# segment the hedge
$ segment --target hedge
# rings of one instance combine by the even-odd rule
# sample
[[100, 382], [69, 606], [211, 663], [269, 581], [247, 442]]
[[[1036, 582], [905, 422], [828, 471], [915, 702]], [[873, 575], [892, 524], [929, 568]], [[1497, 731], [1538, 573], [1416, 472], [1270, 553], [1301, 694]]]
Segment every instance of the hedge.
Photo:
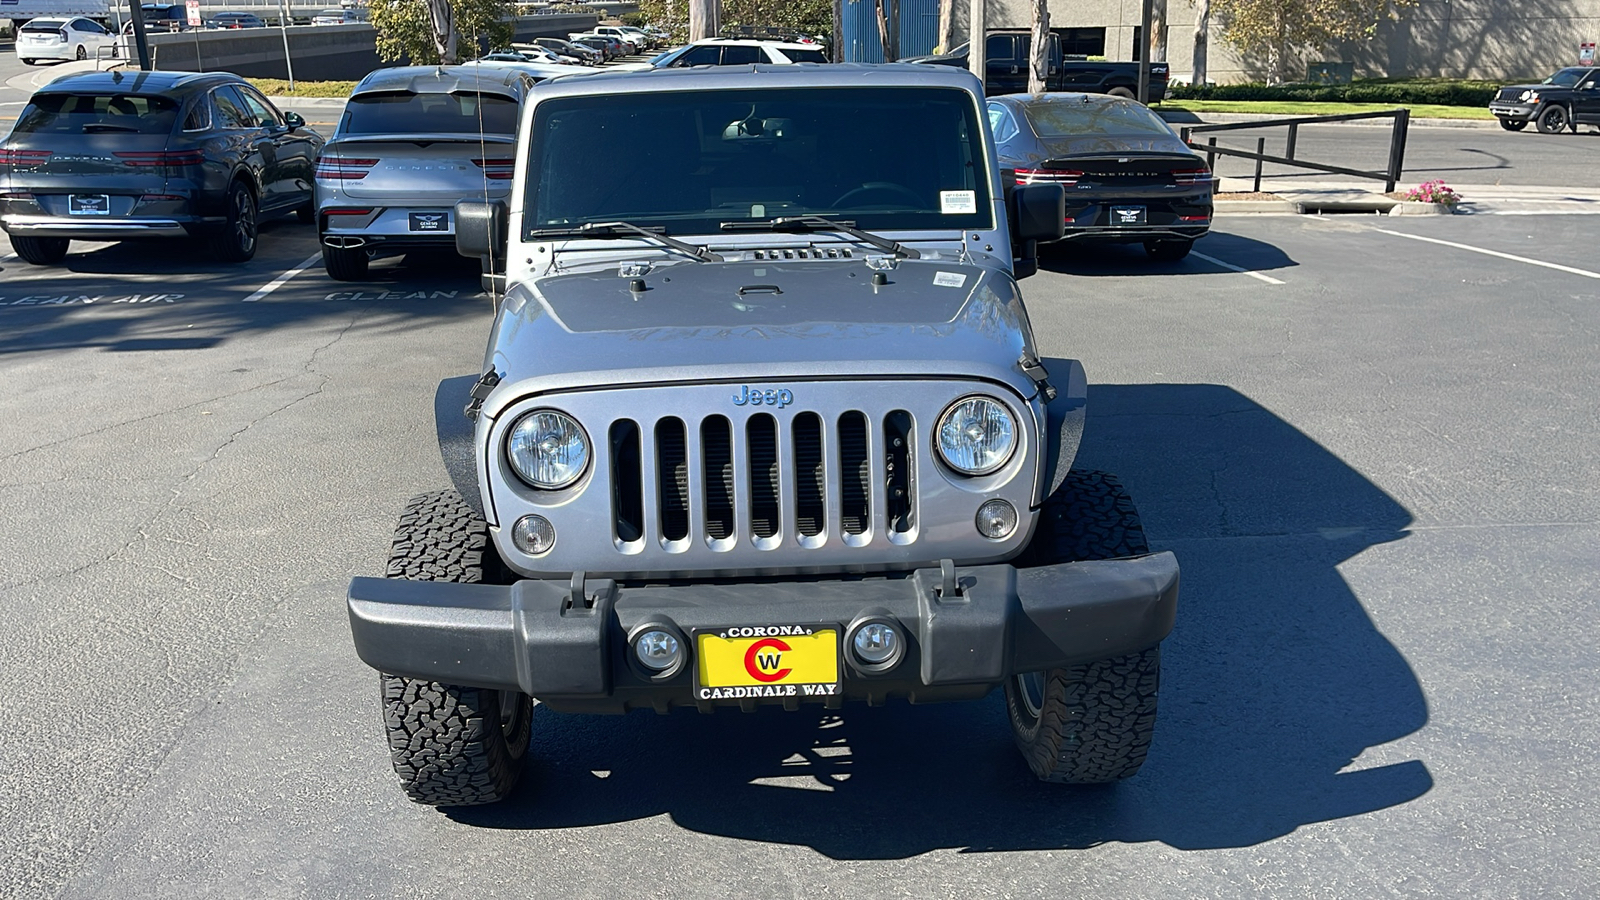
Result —
[[1452, 106], [1486, 107], [1495, 95], [1499, 85], [1482, 81], [1402, 81], [1372, 80], [1343, 85], [1289, 84], [1270, 86], [1258, 83], [1246, 84], [1190, 86], [1173, 86], [1168, 89], [1167, 96], [1175, 100], [1345, 102], [1411, 104], [1434, 104]]

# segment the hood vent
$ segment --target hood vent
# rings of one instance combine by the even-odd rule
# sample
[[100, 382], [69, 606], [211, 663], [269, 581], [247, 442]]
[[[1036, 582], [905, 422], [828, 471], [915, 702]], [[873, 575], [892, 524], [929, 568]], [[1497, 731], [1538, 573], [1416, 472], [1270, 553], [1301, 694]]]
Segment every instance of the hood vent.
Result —
[[804, 259], [847, 259], [854, 258], [853, 251], [847, 247], [832, 247], [826, 248], [802, 247], [797, 248], [758, 249], [751, 252], [750, 259], [757, 261], [774, 261]]

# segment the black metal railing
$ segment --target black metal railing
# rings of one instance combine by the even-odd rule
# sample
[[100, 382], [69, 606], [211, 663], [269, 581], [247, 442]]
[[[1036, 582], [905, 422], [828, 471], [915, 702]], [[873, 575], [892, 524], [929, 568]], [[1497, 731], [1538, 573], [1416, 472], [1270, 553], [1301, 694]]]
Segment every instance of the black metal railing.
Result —
[[[1264, 164], [1269, 163], [1386, 182], [1386, 191], [1393, 192], [1402, 175], [1409, 123], [1409, 109], [1397, 109], [1380, 112], [1285, 118], [1242, 123], [1216, 124], [1181, 127], [1180, 137], [1190, 148], [1206, 153], [1209, 166], [1215, 171], [1215, 157], [1222, 156], [1254, 160], [1254, 190], [1260, 192]], [[1364, 170], [1301, 159], [1296, 156], [1299, 126], [1310, 124], [1320, 124], [1382, 118], [1393, 119], [1387, 169], [1380, 171]], [[1266, 150], [1266, 137], [1257, 137], [1255, 151], [1219, 146], [1215, 137], [1210, 137], [1205, 144], [1196, 143], [1192, 136], [1201, 133], [1229, 132], [1274, 127], [1288, 127], [1283, 156], [1267, 155]]]

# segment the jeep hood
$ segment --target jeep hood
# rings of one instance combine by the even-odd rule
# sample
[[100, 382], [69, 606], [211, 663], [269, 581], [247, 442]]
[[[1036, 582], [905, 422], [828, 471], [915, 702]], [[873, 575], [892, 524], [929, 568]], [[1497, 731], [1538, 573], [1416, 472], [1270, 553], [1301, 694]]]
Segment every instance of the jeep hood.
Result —
[[1032, 355], [1032, 338], [1015, 282], [1005, 273], [948, 259], [903, 260], [893, 269], [878, 274], [859, 259], [687, 263], [659, 266], [642, 276], [620, 276], [618, 268], [552, 276], [513, 288], [502, 303], [487, 361], [514, 390], [497, 390], [485, 410], [492, 412], [514, 396], [566, 387], [667, 381], [858, 376], [971, 376], [1012, 384], [1025, 397], [1034, 389], [1016, 363], [1025, 353]]

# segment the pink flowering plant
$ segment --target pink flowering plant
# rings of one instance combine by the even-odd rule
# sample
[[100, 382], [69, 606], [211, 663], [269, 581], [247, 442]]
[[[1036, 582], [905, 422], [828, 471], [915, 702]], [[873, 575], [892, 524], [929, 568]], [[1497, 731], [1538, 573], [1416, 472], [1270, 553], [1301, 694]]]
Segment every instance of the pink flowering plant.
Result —
[[1404, 196], [1404, 200], [1441, 204], [1452, 207], [1458, 204], [1462, 198], [1442, 180], [1434, 180], [1422, 184], [1406, 192]]

